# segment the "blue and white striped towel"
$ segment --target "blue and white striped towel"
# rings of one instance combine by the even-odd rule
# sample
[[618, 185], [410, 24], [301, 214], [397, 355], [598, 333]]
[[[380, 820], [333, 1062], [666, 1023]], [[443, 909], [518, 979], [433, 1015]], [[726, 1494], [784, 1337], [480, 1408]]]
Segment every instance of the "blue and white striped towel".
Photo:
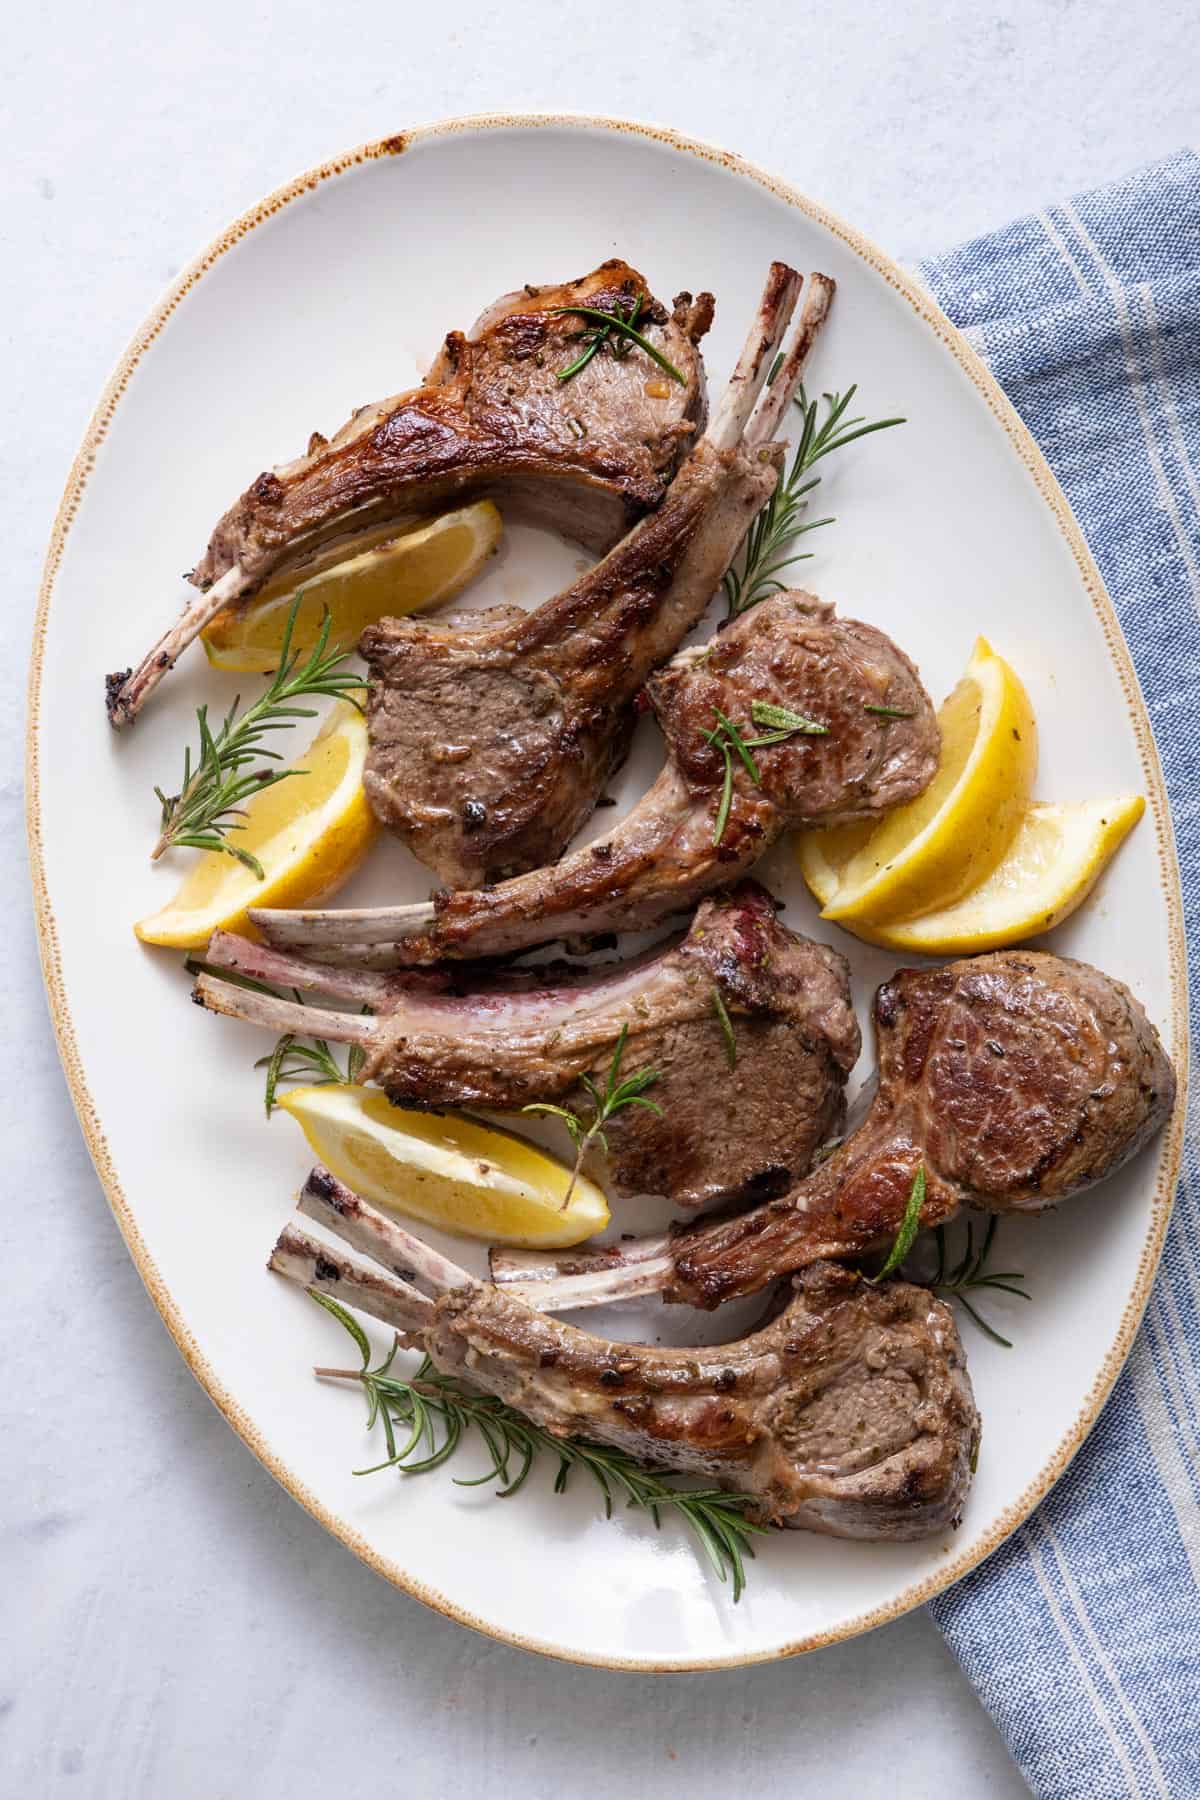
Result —
[[[1193, 1035], [1200, 998], [1200, 157], [1183, 152], [1116, 183], [1031, 217], [923, 264], [921, 273], [940, 304], [990, 366], [1052, 464], [1100, 566], [1132, 652], [1160, 750], [1173, 812], [1188, 923]], [[1091, 1438], [1039, 1512], [988, 1562], [932, 1606], [933, 1613], [1039, 1800], [1199, 1799], [1200, 1770], [1200, 1143], [1192, 1110], [1181, 1184], [1162, 1268], [1133, 1354]]]

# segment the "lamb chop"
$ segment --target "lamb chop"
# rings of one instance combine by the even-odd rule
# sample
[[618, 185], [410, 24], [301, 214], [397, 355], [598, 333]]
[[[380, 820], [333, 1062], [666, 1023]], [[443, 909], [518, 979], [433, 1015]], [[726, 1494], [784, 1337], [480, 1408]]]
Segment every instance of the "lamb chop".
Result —
[[780, 1313], [760, 1330], [736, 1343], [678, 1350], [606, 1341], [547, 1317], [433, 1252], [318, 1166], [300, 1195], [299, 1208], [388, 1270], [382, 1275], [293, 1225], [283, 1229], [268, 1266], [289, 1279], [381, 1318], [442, 1370], [496, 1396], [557, 1436], [578, 1436], [613, 1445], [662, 1468], [698, 1474], [756, 1498], [758, 1519], [855, 1539], [914, 1540], [935, 1535], [958, 1523], [979, 1447], [979, 1421], [954, 1320], [948, 1308], [923, 1289], [899, 1281], [875, 1286], [829, 1262], [805, 1270]]
[[531, 1102], [556, 1102], [589, 1119], [593, 1109], [579, 1078], [589, 1075], [601, 1088], [619, 1042], [622, 1075], [652, 1067], [658, 1075], [651, 1094], [662, 1114], [634, 1105], [615, 1113], [605, 1127], [612, 1181], [621, 1194], [663, 1194], [679, 1206], [779, 1194], [807, 1171], [818, 1148], [842, 1128], [845, 1082], [861, 1048], [844, 957], [798, 936], [779, 923], [771, 897], [751, 882], [701, 906], [686, 937], [621, 965], [581, 971], [552, 966], [495, 974], [458, 995], [413, 987], [413, 976], [340, 969], [296, 959], [221, 932], [212, 940], [205, 960], [243, 977], [325, 992], [375, 1009], [376, 1018], [312, 1009], [202, 974], [195, 995], [204, 1006], [272, 1029], [356, 1041], [368, 1050], [361, 1079], [378, 1082], [395, 1103], [408, 1106], [479, 1106], [512, 1112]]
[[772, 267], [755, 319], [711, 429], [682, 465], [663, 501], [598, 565], [544, 605], [496, 619], [433, 620], [393, 617], [367, 629], [359, 643], [373, 679], [369, 700], [370, 746], [364, 785], [374, 813], [450, 888], [478, 888], [553, 863], [591, 813], [607, 779], [624, 758], [635, 719], [634, 701], [645, 680], [702, 618], [752, 519], [775, 491], [782, 451], [769, 446], [830, 303], [834, 285], [818, 274], [810, 278], [803, 315], [785, 364], [753, 410], [799, 292], [799, 276], [779, 262]]
[[1084, 963], [1036, 951], [1004, 951], [929, 969], [904, 969], [878, 989], [874, 1008], [879, 1084], [864, 1123], [788, 1195], [748, 1212], [700, 1222], [669, 1235], [562, 1258], [494, 1255], [493, 1277], [538, 1306], [563, 1310], [661, 1289], [667, 1299], [710, 1309], [824, 1258], [859, 1257], [895, 1241], [919, 1168], [926, 1175], [920, 1227], [941, 1225], [966, 1204], [995, 1213], [1034, 1211], [1060, 1202], [1102, 1180], [1139, 1152], [1164, 1124], [1175, 1101], [1175, 1074], [1153, 1026], [1126, 986]]
[[[518, 290], [498, 300], [479, 318], [469, 338], [451, 331], [421, 387], [358, 409], [330, 440], [314, 432], [303, 457], [260, 474], [218, 523], [204, 556], [188, 578], [201, 594], [134, 670], [107, 677], [107, 708], [113, 725], [127, 725], [177, 657], [222, 607], [255, 594], [272, 576], [294, 572], [297, 581], [389, 537], [413, 517], [491, 494], [525, 517], [551, 524], [598, 552], [609, 549], [642, 514], [658, 504], [707, 410], [699, 345], [712, 320], [712, 295], [680, 293], [671, 314], [651, 295], [642, 275], [616, 258], [576, 281]], [[682, 378], [663, 374], [642, 351], [597, 355], [569, 381], [558, 377], [579, 354], [579, 338], [594, 328], [570, 309], [585, 307], [629, 317], [640, 295], [637, 328]]]
[[[250, 917], [272, 943], [353, 956], [356, 946], [388, 944], [400, 965], [511, 953], [559, 937], [649, 926], [691, 907], [701, 896], [747, 872], [787, 828], [821, 827], [877, 816], [924, 791], [936, 769], [940, 739], [934, 711], [913, 664], [883, 633], [867, 624], [836, 618], [833, 607], [801, 592], [784, 592], [739, 616], [703, 648], [686, 650], [647, 682], [646, 692], [667, 740], [668, 762], [651, 789], [607, 838], [569, 854], [557, 864], [485, 890], [438, 894], [432, 903], [371, 909], [320, 911], [254, 910]], [[802, 728], [761, 737], [753, 712], [764, 705], [794, 715]], [[722, 716], [752, 742], [755, 779], [720, 728]]]

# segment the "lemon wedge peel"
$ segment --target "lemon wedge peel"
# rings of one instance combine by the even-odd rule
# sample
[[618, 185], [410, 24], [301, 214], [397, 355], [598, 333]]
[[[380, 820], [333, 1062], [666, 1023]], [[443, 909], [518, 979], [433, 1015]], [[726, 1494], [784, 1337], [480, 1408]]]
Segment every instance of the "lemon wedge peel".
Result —
[[529, 1139], [460, 1114], [413, 1111], [393, 1105], [380, 1090], [356, 1084], [296, 1087], [279, 1096], [278, 1105], [298, 1122], [317, 1158], [340, 1179], [371, 1202], [457, 1235], [524, 1248], [557, 1248], [579, 1244], [605, 1227], [610, 1215], [604, 1192], [581, 1172], [565, 1209], [562, 1205], [572, 1171]]
[[863, 938], [887, 948], [930, 955], [964, 955], [1002, 948], [1051, 931], [1083, 903], [1146, 808], [1142, 795], [1069, 804], [1035, 803], [1029, 807], [1007, 855], [980, 887], [947, 910], [877, 929], [854, 927]]
[[822, 916], [848, 926], [864, 921], [874, 926], [942, 910], [981, 884], [1004, 857], [1029, 803], [1037, 767], [1037, 729], [1033, 710], [1023, 684], [1009, 665], [980, 636], [964, 676], [938, 712], [943, 735], [942, 758], [932, 784], [922, 795], [889, 813], [846, 864], [837, 890], [824, 905]]
[[251, 906], [292, 907], [313, 905], [332, 894], [357, 869], [380, 829], [366, 800], [362, 780], [368, 744], [366, 721], [356, 707], [342, 700], [332, 707], [310, 745], [293, 763], [294, 777], [262, 790], [248, 801], [243, 826], [233, 841], [256, 856], [266, 872], [262, 881], [236, 858], [213, 850], [200, 853], [171, 903], [133, 926], [138, 939], [150, 944], [187, 949], [203, 948], [217, 929], [253, 935], [246, 913]]
[[443, 515], [397, 535], [394, 529], [383, 540], [327, 567], [318, 566], [301, 581], [294, 570], [272, 582], [249, 601], [224, 608], [201, 634], [206, 653], [213, 666], [234, 672], [269, 672], [276, 668], [291, 605], [302, 594], [294, 625], [293, 649], [304, 653], [315, 645], [326, 610], [332, 619], [331, 641], [353, 643], [366, 626], [385, 616], [402, 616], [449, 600], [471, 581], [498, 548], [503, 534], [502, 517], [493, 503], [485, 500]]

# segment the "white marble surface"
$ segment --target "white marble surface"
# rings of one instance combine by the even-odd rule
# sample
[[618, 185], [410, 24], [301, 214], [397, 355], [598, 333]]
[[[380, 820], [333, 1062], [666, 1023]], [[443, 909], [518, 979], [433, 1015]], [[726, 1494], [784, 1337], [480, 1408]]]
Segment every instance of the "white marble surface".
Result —
[[0, 977], [11, 1017], [0, 1104], [7, 1175], [0, 1230], [5, 1272], [0, 1514], [0, 1787], [46, 1800], [211, 1800], [402, 1788], [421, 1797], [657, 1793], [812, 1792], [839, 1775], [860, 1795], [1017, 1795], [1025, 1790], [995, 1733], [924, 1615], [799, 1663], [706, 1677], [620, 1676], [544, 1663], [472, 1636], [380, 1583], [302, 1513], [236, 1441], [185, 1372], [127, 1260], [76, 1130], [47, 1023], [25, 893], [21, 815], [22, 678], [41, 554], [70, 456], [107, 370], [162, 285], [225, 221], [283, 178], [343, 147], [430, 118], [475, 110], [577, 109], [659, 119], [741, 150], [829, 203], [903, 258], [975, 232], [1049, 197], [1097, 181], [1194, 138], [1197, 53], [1191, 4], [1024, 0], [984, 7], [967, 0], [765, 0], [740, 11], [697, 0], [685, 9], [459, 4], [451, 9], [353, 0], [343, 8], [254, 0], [180, 7], [64, 1], [10, 19], [0, 69], [7, 187], [0, 221], [5, 427], [0, 436], [0, 505], [10, 577], [0, 636], [12, 699], [0, 713], [0, 863], [9, 928], [0, 942]]

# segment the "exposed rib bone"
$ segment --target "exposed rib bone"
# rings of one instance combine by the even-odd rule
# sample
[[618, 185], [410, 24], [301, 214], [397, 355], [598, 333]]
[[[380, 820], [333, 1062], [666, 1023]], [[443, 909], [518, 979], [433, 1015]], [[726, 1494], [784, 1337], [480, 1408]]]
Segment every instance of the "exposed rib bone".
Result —
[[359, 946], [392, 945], [398, 941], [422, 936], [435, 923], [436, 907], [431, 901], [400, 906], [347, 909], [300, 909], [294, 910], [254, 909], [254, 921], [272, 942], [281, 946], [311, 946], [316, 951], [324, 948], [353, 951]]
[[291, 1224], [285, 1226], [268, 1260], [267, 1267], [304, 1288], [312, 1288], [367, 1313], [401, 1333], [410, 1342], [420, 1342], [415, 1336], [428, 1327], [434, 1316], [434, 1303], [404, 1282], [382, 1274], [337, 1251]]
[[833, 281], [819, 272], [809, 276], [801, 318], [778, 375], [767, 389], [745, 435], [750, 444], [763, 444], [773, 439], [782, 424], [786, 408], [799, 382], [815, 339], [828, 314], [835, 290]]
[[107, 709], [110, 723], [118, 729], [131, 723], [150, 694], [181, 654], [223, 607], [239, 597], [249, 585], [239, 565], [235, 564], [213, 586], [190, 602], [180, 617], [154, 645], [134, 670], [106, 677]]
[[475, 1277], [403, 1228], [396, 1221], [356, 1194], [322, 1165], [313, 1167], [297, 1200], [298, 1210], [327, 1228], [406, 1283], [429, 1289], [436, 1296], [462, 1287], [477, 1285]]
[[652, 1263], [668, 1250], [671, 1241], [669, 1233], [650, 1235], [617, 1245], [588, 1246], [549, 1251], [494, 1248], [489, 1252], [489, 1270], [493, 1283], [506, 1288], [526, 1282], [537, 1284], [550, 1280], [559, 1281], [580, 1276], [590, 1276], [613, 1264], [626, 1269], [635, 1264]]
[[[719, 450], [732, 449], [743, 437], [756, 401], [769, 372], [774, 354], [788, 326], [801, 290], [802, 277], [786, 264], [778, 261], [772, 263], [756, 316], [707, 434], [709, 442]], [[825, 277], [815, 276], [809, 280], [824, 282]]]
[[211, 965], [259, 981], [303, 991], [318, 989], [332, 998], [358, 1002], [379, 1011], [395, 993], [413, 985], [414, 978], [427, 991], [430, 979], [417, 971], [395, 977], [366, 969], [313, 964], [310, 960], [293, 957], [233, 933], [218, 930], [211, 939], [204, 959]]
[[369, 1018], [284, 1000], [233, 984], [223, 982], [206, 973], [199, 976], [193, 990], [193, 999], [208, 1010], [237, 1017], [277, 1033], [286, 1032], [367, 1046], [372, 1042], [373, 1025]]

